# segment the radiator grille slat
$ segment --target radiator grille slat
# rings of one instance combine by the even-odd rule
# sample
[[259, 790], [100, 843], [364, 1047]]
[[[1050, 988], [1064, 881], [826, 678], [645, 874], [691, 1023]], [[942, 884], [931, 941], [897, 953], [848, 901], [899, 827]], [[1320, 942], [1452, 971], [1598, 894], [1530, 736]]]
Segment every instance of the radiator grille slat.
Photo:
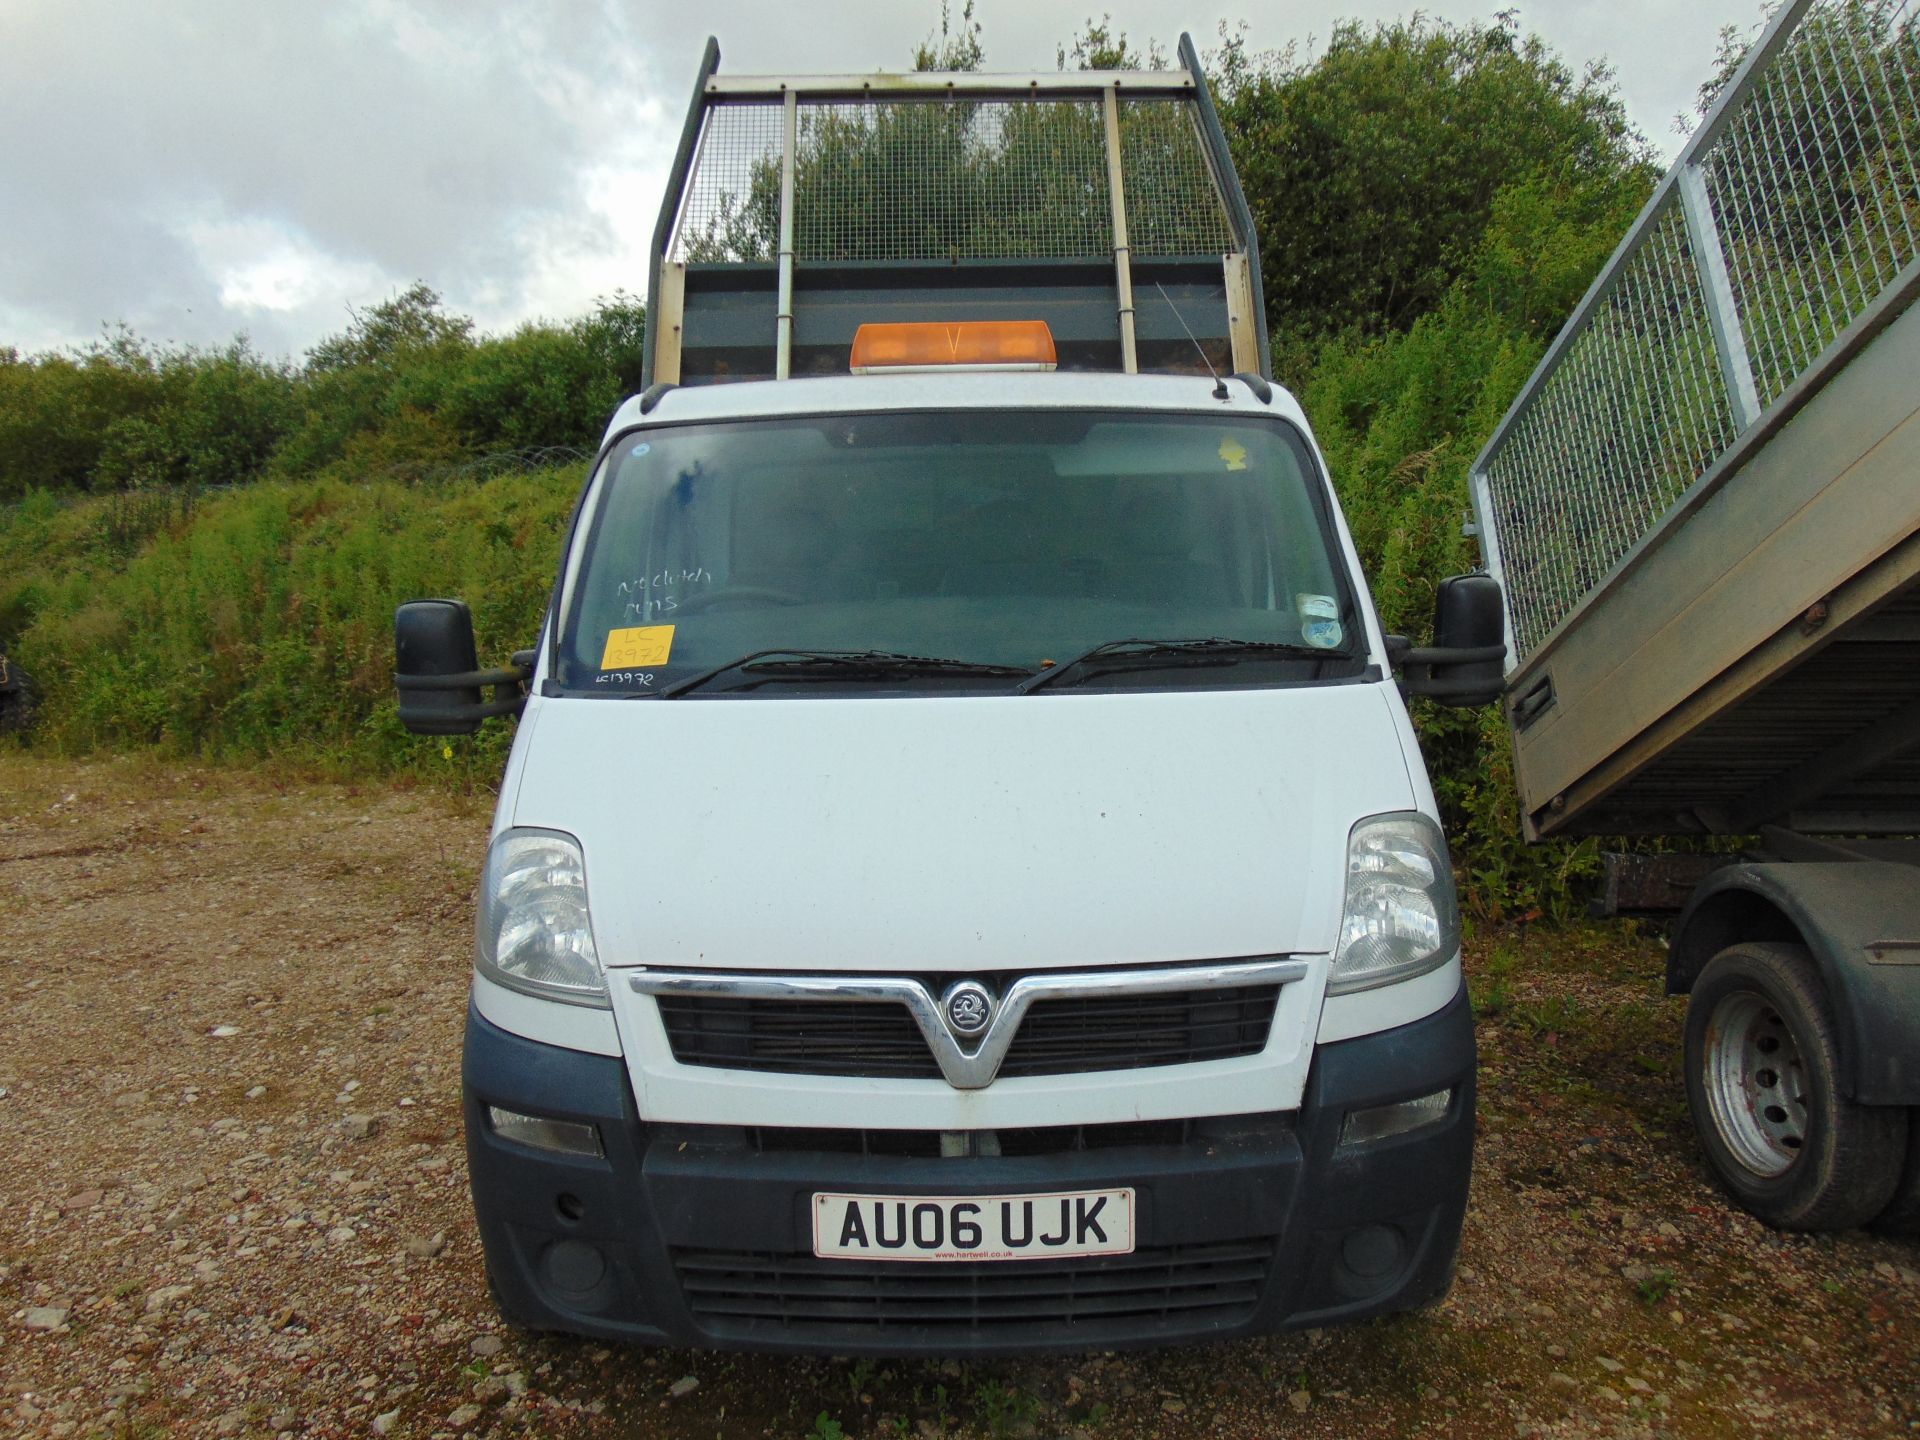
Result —
[[[662, 995], [655, 998], [677, 1063], [773, 1073], [869, 1078], [939, 1079], [941, 1069], [906, 1007], [899, 1003], [736, 998], [696, 995]], [[1001, 1078], [1028, 1077], [1178, 1065], [1258, 1054], [1267, 1044], [1279, 991], [1276, 983], [1215, 989], [1040, 1000], [1027, 1012], [997, 1073]]]
[[[1182, 1146], [1193, 1138], [1196, 1123], [1189, 1119], [1171, 1119], [993, 1130], [993, 1149], [982, 1153], [1010, 1156], [1048, 1155], [1138, 1147]], [[910, 1158], [935, 1158], [943, 1156], [941, 1132], [873, 1129], [750, 1127], [741, 1132], [749, 1148], [760, 1153], [834, 1153]]]

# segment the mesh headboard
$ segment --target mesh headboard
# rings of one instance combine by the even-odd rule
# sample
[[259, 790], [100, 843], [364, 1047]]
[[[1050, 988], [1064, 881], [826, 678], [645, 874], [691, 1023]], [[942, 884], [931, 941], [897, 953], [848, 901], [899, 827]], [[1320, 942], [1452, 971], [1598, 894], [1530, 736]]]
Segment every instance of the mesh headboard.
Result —
[[845, 371], [854, 329], [867, 320], [1045, 319], [1053, 330], [1063, 369], [1267, 371], [1252, 227], [1189, 40], [1182, 39], [1183, 70], [1010, 75], [963, 73], [805, 77], [721, 77], [710, 41], [656, 235], [650, 302], [650, 379], [687, 383]]

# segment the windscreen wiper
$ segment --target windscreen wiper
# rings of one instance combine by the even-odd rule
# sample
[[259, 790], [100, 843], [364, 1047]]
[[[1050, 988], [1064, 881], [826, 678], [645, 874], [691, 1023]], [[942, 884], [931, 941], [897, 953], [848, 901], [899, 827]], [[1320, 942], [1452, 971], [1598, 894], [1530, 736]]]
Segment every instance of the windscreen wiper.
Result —
[[1026, 694], [1057, 681], [1063, 674], [1104, 658], [1111, 662], [1098, 668], [1106, 669], [1141, 664], [1233, 665], [1245, 660], [1277, 656], [1310, 658], [1318, 661], [1353, 658], [1348, 651], [1310, 646], [1296, 642], [1243, 640], [1219, 637], [1176, 640], [1121, 639], [1101, 643], [1061, 663], [1044, 668], [1013, 687], [1013, 694]]
[[734, 670], [777, 678], [831, 678], [851, 674], [874, 676], [971, 675], [986, 678], [1027, 678], [1034, 673], [1022, 667], [874, 650], [845, 651], [780, 648], [757, 651], [678, 681], [657, 692], [661, 698], [676, 698]]

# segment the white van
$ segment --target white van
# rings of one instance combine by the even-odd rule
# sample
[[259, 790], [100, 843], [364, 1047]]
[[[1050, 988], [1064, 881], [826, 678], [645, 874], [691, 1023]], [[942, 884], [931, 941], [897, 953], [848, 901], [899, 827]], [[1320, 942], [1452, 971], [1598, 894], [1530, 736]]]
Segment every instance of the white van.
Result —
[[1414, 652], [1381, 632], [1321, 458], [1297, 404], [1261, 376], [1070, 371], [1046, 321], [984, 320], [958, 296], [956, 321], [863, 323], [837, 376], [654, 386], [616, 413], [576, 514], [538, 651], [523, 668], [479, 673], [464, 605], [414, 601], [397, 618], [404, 719], [440, 734], [522, 706], [482, 882], [464, 1070], [469, 1167], [490, 1279], [503, 1313], [531, 1327], [655, 1343], [841, 1353], [954, 1354], [1175, 1342], [1339, 1321], [1432, 1303], [1447, 1292], [1465, 1209], [1473, 1139], [1475, 1052], [1448, 854], [1394, 667], [1453, 700], [1481, 699], [1498, 667], [1499, 602], [1484, 576], [1443, 586], [1440, 649]]

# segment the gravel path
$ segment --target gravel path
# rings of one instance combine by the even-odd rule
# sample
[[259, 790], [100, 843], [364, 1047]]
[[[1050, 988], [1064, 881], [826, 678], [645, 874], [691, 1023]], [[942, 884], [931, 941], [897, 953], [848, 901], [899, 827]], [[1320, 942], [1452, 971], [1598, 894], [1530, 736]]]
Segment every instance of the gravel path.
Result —
[[1376, 1324], [1160, 1354], [975, 1364], [859, 1364], [624, 1350], [506, 1333], [487, 1304], [464, 1186], [457, 1087], [470, 905], [489, 801], [131, 761], [53, 762], [0, 751], [0, 1432], [30, 1436], [276, 1435], [1039, 1436], [1873, 1436], [1920, 1432], [1920, 1244], [1868, 1236], [1780, 1237], [1727, 1208], [1695, 1159], [1673, 1069], [1680, 1010], [1658, 996], [1659, 946], [1619, 928], [1480, 937], [1469, 951], [1482, 1011], [1483, 1134], [1460, 1284], [1440, 1311]]

